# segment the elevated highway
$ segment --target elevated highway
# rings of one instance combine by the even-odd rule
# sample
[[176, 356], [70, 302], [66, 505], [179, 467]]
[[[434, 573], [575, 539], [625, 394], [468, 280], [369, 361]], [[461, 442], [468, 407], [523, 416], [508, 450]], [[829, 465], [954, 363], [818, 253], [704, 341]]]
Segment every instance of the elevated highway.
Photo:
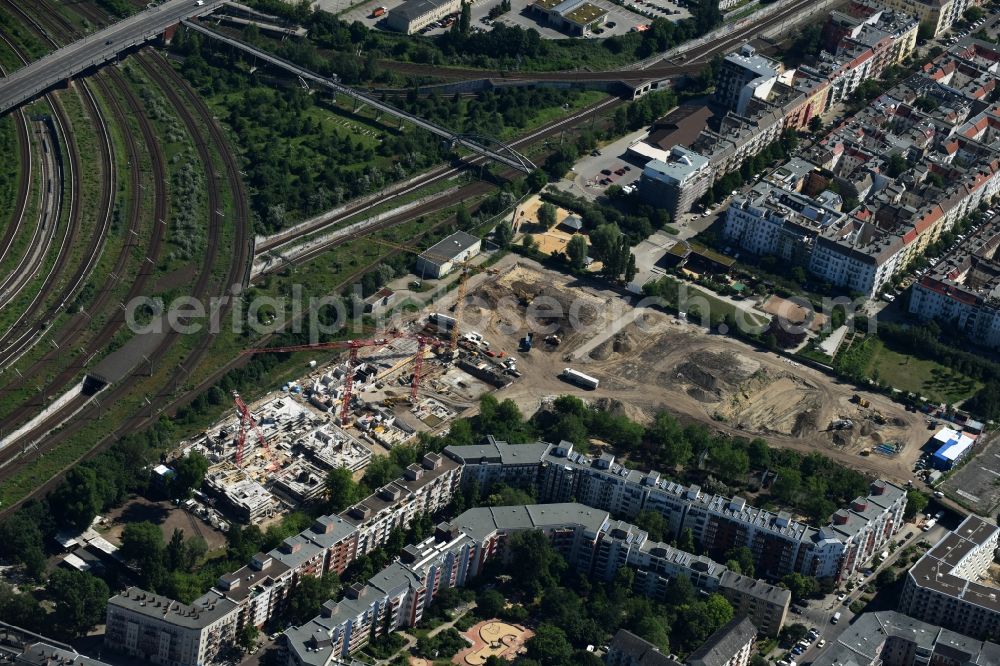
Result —
[[0, 80], [0, 114], [5, 113], [36, 97], [57, 85], [90, 68], [99, 66], [115, 59], [123, 52], [157, 38], [168, 28], [186, 19], [210, 13], [223, 4], [224, 0], [167, 0], [163, 4], [143, 11], [53, 52]]

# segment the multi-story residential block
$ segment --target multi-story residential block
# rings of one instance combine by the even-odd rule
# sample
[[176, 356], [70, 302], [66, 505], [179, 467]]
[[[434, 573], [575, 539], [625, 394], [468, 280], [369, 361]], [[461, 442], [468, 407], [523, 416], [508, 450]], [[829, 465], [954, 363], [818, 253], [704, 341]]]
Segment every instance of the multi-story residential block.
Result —
[[624, 629], [619, 630], [611, 641], [605, 660], [606, 666], [748, 666], [758, 629], [747, 618], [737, 618], [715, 632], [694, 652], [685, 661], [679, 661], [668, 655], [664, 655], [655, 645]]
[[905, 586], [900, 598], [899, 610], [917, 619], [978, 638], [990, 637], [1000, 635], [1000, 601], [998, 597], [998, 588], [989, 582], [988, 571], [993, 562], [1000, 537], [1000, 527], [975, 515], [969, 515], [956, 530], [945, 536], [933, 547], [907, 572]]
[[110, 666], [105, 662], [79, 654], [70, 646], [11, 624], [0, 621], [0, 664], [19, 666]]
[[724, 58], [719, 69], [714, 96], [715, 101], [723, 107], [740, 115], [744, 115], [752, 98], [766, 99], [784, 69], [781, 63], [760, 54], [749, 44], [744, 44], [737, 52], [731, 53]]
[[923, 666], [984, 665], [1000, 664], [1000, 645], [974, 639], [894, 611], [880, 611], [861, 614], [836, 640], [832, 640], [812, 661], [813, 666]]
[[539, 498], [545, 502], [580, 501], [626, 519], [633, 518], [644, 508], [662, 513], [673, 538], [687, 528], [708, 553], [720, 558], [733, 547], [747, 546], [754, 555], [758, 574], [774, 580], [792, 571], [840, 581], [853, 575], [883, 548], [903, 523], [905, 490], [882, 480], [873, 483], [868, 496], [854, 500], [850, 506], [835, 513], [828, 526], [818, 529], [800, 523], [784, 512], [774, 513], [748, 506], [744, 498], [704, 494], [698, 486], [687, 487], [661, 479], [658, 472], [644, 473], [617, 465], [609, 454], [594, 459], [574, 452], [571, 444], [565, 442], [552, 446], [542, 459], [539, 486]]
[[757, 629], [751, 621], [746, 618], [737, 617], [716, 631], [707, 639], [705, 643], [688, 656], [686, 663], [690, 666], [745, 666], [749, 664], [753, 647], [757, 637]]
[[[285, 635], [288, 666], [329, 666], [364, 646], [372, 637], [420, 622], [423, 612], [443, 588], [464, 586], [482, 573], [489, 560], [505, 558], [510, 536], [530, 529], [543, 532], [572, 567], [599, 580], [609, 581], [621, 566], [637, 568], [637, 573], [662, 577], [690, 575], [694, 584], [706, 590], [723, 592], [725, 574], [745, 579], [708, 560], [657, 543], [649, 544], [646, 533], [631, 525], [612, 520], [608, 513], [576, 502], [521, 506], [485, 507], [468, 510], [451, 522], [439, 525], [433, 537], [405, 548], [400, 558], [363, 585], [352, 586], [341, 601], [327, 603], [320, 615], [304, 625], [290, 629]], [[757, 631], [754, 625], [759, 621], [777, 633], [786, 614], [791, 593], [759, 581], [755, 586], [743, 582], [733, 586], [746, 598], [759, 599], [759, 603], [744, 602], [738, 620], [719, 631], [692, 658], [691, 664], [744, 664]], [[660, 565], [671, 561], [670, 569]]]
[[886, 7], [917, 17], [920, 23], [925, 23], [933, 29], [933, 36], [938, 37], [948, 30], [956, 20], [960, 19], [965, 11], [976, 2], [968, 0], [880, 0]]
[[848, 216], [841, 212], [842, 199], [833, 192], [825, 191], [815, 198], [773, 186], [769, 183], [760, 183], [745, 195], [737, 195], [727, 208], [723, 234], [728, 241], [753, 254], [776, 256], [793, 265], [807, 266], [818, 236], [830, 226], [843, 224]]
[[214, 662], [223, 649], [234, 643], [240, 606], [216, 592], [208, 593], [191, 604], [185, 604], [132, 587], [125, 592], [111, 598], [108, 603], [105, 639], [105, 645], [110, 649], [158, 666], [200, 666]]
[[402, 477], [385, 486], [352, 507], [342, 515], [344, 519], [356, 525], [359, 531], [357, 550], [359, 556], [370, 552], [385, 542], [395, 528], [404, 528], [417, 516], [438, 511], [448, 505], [460, 481], [461, 467], [459, 463], [434, 453], [424, 455], [423, 461], [409, 466]]
[[713, 170], [708, 158], [682, 146], [675, 146], [670, 152], [666, 161], [652, 160], [645, 165], [640, 182], [640, 193], [644, 201], [654, 206], [666, 209], [675, 217], [681, 213], [688, 211], [694, 203], [706, 192], [712, 181]]
[[106, 644], [110, 649], [146, 659], [161, 666], [199, 666], [211, 660], [222, 647], [231, 644], [237, 630], [248, 625], [261, 626], [281, 609], [287, 596], [302, 576], [320, 576], [330, 572], [340, 573], [357, 557], [383, 544], [393, 529], [405, 529], [417, 516], [438, 511], [449, 503], [460, 480], [460, 463], [436, 454], [427, 454], [420, 463], [411, 465], [402, 476], [342, 514], [321, 517], [307, 530], [287, 539], [277, 548], [267, 553], [257, 553], [245, 567], [219, 578], [215, 589], [189, 606], [134, 588], [109, 602]]
[[1000, 347], [1000, 266], [995, 253], [1000, 245], [1000, 218], [993, 217], [974, 234], [962, 242], [960, 247], [932, 269], [912, 286], [909, 303], [909, 312], [925, 320], [936, 320], [954, 327], [979, 344], [992, 347]]
[[683, 666], [683, 662], [674, 659], [671, 655], [663, 654], [657, 646], [625, 629], [620, 629], [612, 639], [605, 657], [605, 666]]
[[462, 465], [461, 482], [463, 486], [475, 482], [485, 491], [498, 482], [517, 487], [532, 487], [536, 485], [540, 459], [549, 447], [549, 443], [537, 442], [532, 444], [512, 445], [496, 439], [492, 436], [487, 436], [485, 443], [476, 445], [447, 447], [446, 455]]
[[[822, 282], [873, 298], [895, 275], [925, 253], [927, 248], [960, 220], [1000, 193], [1000, 106], [986, 102], [996, 87], [1000, 48], [974, 40], [950, 50], [914, 76], [886, 92], [807, 151], [770, 176], [766, 182], [778, 191], [759, 185], [745, 196], [736, 198], [727, 215], [727, 240], [750, 252], [798, 260]], [[942, 276], [927, 282], [914, 309], [932, 316], [956, 317], [980, 311], [961, 290], [943, 293], [937, 288]], [[898, 33], [908, 29], [904, 21], [855, 24], [856, 18], [843, 16], [830, 38], [857, 49], [865, 30], [887, 32], [898, 22]], [[839, 209], [824, 197], [835, 186], [841, 197], [842, 216], [826, 216], [819, 225], [809, 217], [817, 206]], [[993, 326], [990, 316], [970, 318], [968, 323], [981, 328], [980, 338]], [[791, 201], [804, 205], [811, 199], [814, 205], [802, 214], [785, 214]], [[843, 94], [833, 76], [830, 101]], [[817, 74], [834, 60], [815, 64]]]
[[744, 116], [730, 113], [721, 119], [715, 127], [711, 126], [702, 131], [691, 148], [707, 156], [713, 169], [713, 175], [716, 180], [737, 169], [748, 159], [760, 153], [780, 137], [784, 129], [784, 113], [780, 108], [756, 105]]

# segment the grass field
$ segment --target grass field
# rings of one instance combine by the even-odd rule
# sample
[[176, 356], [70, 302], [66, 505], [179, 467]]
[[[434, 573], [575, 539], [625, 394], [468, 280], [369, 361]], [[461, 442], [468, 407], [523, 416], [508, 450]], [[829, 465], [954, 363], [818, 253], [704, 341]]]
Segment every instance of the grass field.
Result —
[[971, 397], [983, 384], [933, 361], [920, 359], [898, 353], [879, 343], [868, 366], [870, 376], [884, 381], [897, 389], [917, 393], [934, 402], [956, 403]]

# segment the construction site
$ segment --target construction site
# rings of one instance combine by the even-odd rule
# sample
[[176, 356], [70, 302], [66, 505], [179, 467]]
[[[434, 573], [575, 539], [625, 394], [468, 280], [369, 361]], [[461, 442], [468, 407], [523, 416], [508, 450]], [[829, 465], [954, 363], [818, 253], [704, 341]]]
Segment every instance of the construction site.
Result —
[[184, 506], [214, 527], [227, 526], [227, 520], [247, 524], [264, 524], [304, 504], [322, 499], [328, 474], [333, 469], [346, 468], [359, 479], [374, 456], [411, 441], [419, 432], [438, 433], [460, 414], [475, 406], [483, 393], [507, 386], [520, 375], [514, 359], [489, 351], [490, 342], [474, 331], [459, 332], [458, 314], [431, 313], [417, 318], [404, 330], [395, 329], [380, 338], [278, 348], [250, 349], [245, 353], [345, 351], [337, 361], [324, 365], [308, 359], [308, 373], [250, 404], [234, 393], [235, 410], [195, 438], [182, 442], [177, 455], [199, 452], [211, 462], [203, 488]]
[[[517, 355], [524, 377], [498, 392], [498, 399], [511, 398], [529, 415], [556, 395], [574, 393], [587, 400], [613, 406], [638, 422], [649, 422], [659, 411], [667, 410], [687, 422], [699, 422], [731, 435], [764, 437], [771, 445], [824, 453], [850, 467], [904, 483], [913, 477], [912, 468], [927, 440], [926, 420], [883, 395], [867, 392], [779, 354], [758, 349], [656, 309], [632, 303], [616, 291], [544, 268], [521, 258], [508, 257], [498, 264], [498, 276], [481, 276], [463, 307], [463, 317], [501, 348]], [[567, 367], [586, 374], [600, 383], [590, 390], [565, 381]], [[538, 342], [525, 351], [523, 341], [531, 333]]]
[[460, 289], [437, 300], [404, 327], [374, 339], [249, 351], [315, 352], [341, 350], [341, 358], [323, 366], [310, 359], [307, 374], [249, 405], [235, 395], [235, 412], [181, 448], [202, 452], [212, 464], [203, 490], [189, 509], [212, 522], [264, 523], [298, 506], [322, 498], [329, 470], [346, 467], [359, 478], [373, 457], [412, 440], [420, 432], [442, 432], [455, 417], [472, 414], [482, 394], [495, 390], [499, 400], [510, 398], [529, 416], [559, 395], [571, 393], [646, 423], [662, 410], [730, 435], [764, 437], [770, 444], [805, 451], [818, 451], [848, 466], [905, 484], [913, 478], [912, 468], [927, 440], [926, 420], [880, 394], [868, 393], [779, 354], [763, 351], [638, 302], [600, 285], [545, 269], [532, 262], [510, 254], [488, 271], [463, 271]]

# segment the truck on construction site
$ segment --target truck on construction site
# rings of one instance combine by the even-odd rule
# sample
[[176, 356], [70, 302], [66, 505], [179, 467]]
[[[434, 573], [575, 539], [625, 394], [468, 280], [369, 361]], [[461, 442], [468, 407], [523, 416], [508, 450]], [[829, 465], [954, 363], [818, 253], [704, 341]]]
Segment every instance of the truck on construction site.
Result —
[[378, 18], [383, 16], [387, 13], [387, 8], [383, 6], [379, 6], [373, 10], [372, 14], [372, 18]]
[[528, 333], [525, 337], [520, 340], [520, 350], [524, 352], [528, 352], [531, 350], [533, 342], [533, 333]]
[[584, 388], [591, 390], [597, 389], [599, 385], [598, 379], [575, 370], [571, 368], [565, 368], [561, 375], [563, 379]]
[[870, 401], [864, 398], [859, 394], [854, 394], [853, 399], [860, 407], [866, 408], [870, 407]]

